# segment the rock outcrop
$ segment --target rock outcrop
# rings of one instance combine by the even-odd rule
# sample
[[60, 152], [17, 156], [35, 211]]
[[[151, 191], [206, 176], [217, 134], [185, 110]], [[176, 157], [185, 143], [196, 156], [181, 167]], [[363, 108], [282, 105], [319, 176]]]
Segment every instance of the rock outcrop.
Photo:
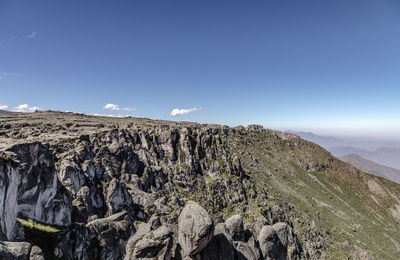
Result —
[[173, 234], [167, 226], [163, 225], [152, 231], [149, 223], [143, 223], [139, 228], [137, 233], [129, 239], [128, 244], [126, 248], [126, 255], [125, 260], [132, 259], [156, 259], [163, 260], [170, 259], [172, 254]]
[[[261, 259], [262, 255], [257, 241], [251, 232], [245, 229], [240, 215], [233, 216], [215, 227], [211, 213], [221, 222], [223, 209], [232, 204], [245, 206], [249, 195], [246, 190], [251, 190], [251, 196], [256, 196], [255, 187], [243, 169], [239, 157], [231, 152], [226, 142], [221, 137], [227, 134], [227, 129], [169, 128], [165, 129], [139, 129], [130, 131], [121, 129], [99, 132], [56, 144], [51, 147], [36, 143], [12, 145], [0, 159], [0, 170], [5, 173], [0, 177], [0, 190], [6, 195], [1, 198], [0, 219], [0, 235], [3, 240], [31, 241], [43, 247], [47, 256], [69, 259], [117, 259], [123, 257], [127, 259], [143, 259], [148, 258], [169, 259], [173, 256], [213, 259], [213, 254], [220, 259]], [[37, 232], [52, 240], [51, 246], [35, 239], [36, 233], [16, 221], [17, 217], [23, 219], [31, 219], [44, 225], [55, 226], [60, 230], [53, 234], [45, 234], [43, 230]], [[207, 211], [196, 202], [201, 202], [212, 211]], [[137, 231], [137, 222], [144, 222]], [[227, 246], [225, 250], [215, 250], [222, 246]], [[50, 252], [49, 247], [54, 247]]]
[[0, 242], [0, 259], [5, 260], [43, 260], [45, 259], [40, 248], [36, 246], [32, 246], [30, 243], [24, 242]]
[[58, 179], [52, 155], [48, 149], [39, 143], [32, 143], [30, 144], [16, 145], [7, 150], [4, 156], [0, 157], [0, 240], [16, 240], [24, 238], [21, 225], [17, 222], [16, 218], [30, 219], [51, 225], [66, 226], [71, 225], [72, 199], [68, 192], [61, 184]]
[[213, 236], [214, 227], [212, 218], [209, 215], [200, 205], [193, 201], [189, 201], [182, 211], [179, 217], [178, 222], [178, 228], [179, 236], [178, 240], [180, 245], [183, 250], [184, 256], [192, 256], [202, 251], [208, 244], [211, 240]]

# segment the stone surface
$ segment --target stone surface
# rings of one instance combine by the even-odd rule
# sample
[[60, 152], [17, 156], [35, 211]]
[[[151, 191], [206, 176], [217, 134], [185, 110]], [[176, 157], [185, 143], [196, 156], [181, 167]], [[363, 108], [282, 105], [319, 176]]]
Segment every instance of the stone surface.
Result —
[[208, 244], [212, 240], [214, 228], [213, 221], [209, 215], [200, 205], [193, 201], [189, 201], [184, 208], [181, 213], [178, 220], [179, 243], [183, 250], [185, 256], [192, 256], [202, 251]]
[[32, 247], [30, 243], [24, 242], [10, 242], [0, 241], [0, 259], [5, 260], [28, 260], [30, 256], [31, 247]]
[[151, 259], [166, 260], [171, 258], [172, 252], [172, 246], [173, 240], [172, 233], [168, 227], [163, 225], [158, 228], [154, 230], [150, 231], [150, 224], [143, 223], [136, 234], [129, 239], [126, 249], [126, 253], [125, 260], [132, 259]]
[[258, 241], [262, 252], [263, 257], [266, 259], [296, 259], [298, 255], [298, 246], [292, 233], [290, 228], [287, 224], [282, 222], [278, 222], [271, 226], [269, 225], [263, 227], [260, 232], [258, 237]]
[[244, 241], [245, 237], [243, 223], [242, 219], [240, 215], [236, 215], [232, 216], [225, 221], [225, 225], [228, 232], [232, 239], [236, 241]]
[[45, 260], [45, 258], [41, 249], [37, 246], [32, 246], [29, 258], [29, 260]]
[[71, 197], [58, 180], [54, 162], [50, 152], [46, 147], [39, 143], [32, 143], [13, 146], [7, 150], [11, 152], [16, 156], [12, 159], [6, 160], [0, 156], [0, 170], [1, 174], [0, 183], [0, 193], [5, 195], [0, 197], [0, 239], [10, 240], [21, 239], [21, 226], [16, 222], [16, 218], [30, 219], [51, 225], [67, 226], [71, 224]]

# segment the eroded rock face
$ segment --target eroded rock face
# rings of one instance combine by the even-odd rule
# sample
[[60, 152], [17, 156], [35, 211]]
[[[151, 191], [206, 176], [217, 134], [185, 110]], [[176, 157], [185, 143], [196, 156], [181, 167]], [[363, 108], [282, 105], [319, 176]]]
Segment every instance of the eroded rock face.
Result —
[[179, 217], [178, 221], [179, 243], [183, 250], [185, 256], [192, 256], [202, 251], [208, 244], [212, 240], [214, 227], [212, 218], [209, 215], [200, 205], [193, 201], [189, 201], [184, 208], [181, 213]]
[[[233, 205], [244, 212], [249, 209], [249, 199], [259, 196], [255, 183], [244, 169], [241, 161], [227, 141], [228, 128], [175, 127], [165, 126], [129, 129], [113, 126], [113, 128], [57, 143], [49, 147], [36, 143], [12, 147], [8, 152], [13, 155], [9, 160], [7, 156], [0, 157], [0, 194], [5, 194], [5, 198], [0, 196], [0, 239], [30, 240], [14, 217], [31, 218], [46, 224], [63, 226], [62, 230], [54, 235], [54, 248], [48, 254], [67, 259], [177, 259], [181, 257], [200, 259], [262, 259], [263, 255], [257, 235], [263, 226], [281, 222], [290, 223], [289, 213], [271, 209], [261, 213], [266, 217], [259, 221], [259, 225], [244, 226], [240, 215], [234, 215], [223, 221], [224, 210]], [[276, 239], [288, 256], [301, 255], [300, 251], [292, 250], [294, 235], [289, 225], [288, 229], [278, 226], [274, 230]], [[64, 127], [75, 129], [73, 125]], [[262, 131], [255, 127], [252, 131]], [[139, 222], [143, 222], [136, 231]]]
[[109, 259], [109, 260], [121, 258], [125, 253], [125, 247], [128, 240], [135, 231], [127, 212], [123, 211], [104, 218], [99, 218], [91, 221], [85, 225], [77, 224], [73, 225], [67, 230], [59, 234], [59, 242], [56, 247], [54, 253], [56, 257], [68, 259]]
[[16, 218], [31, 219], [47, 224], [53, 225], [66, 226], [71, 225], [71, 197], [58, 180], [56, 171], [51, 154], [48, 149], [39, 143], [26, 144], [16, 145], [7, 150], [13, 154], [9, 160], [0, 157], [0, 193], [5, 195], [0, 197], [0, 238], [7, 240], [13, 240], [22, 238], [20, 225], [16, 223]]
[[172, 251], [171, 251], [173, 240], [172, 233], [170, 229], [165, 225], [161, 226], [154, 230], [150, 230], [149, 224], [144, 223], [142, 228], [142, 230], [139, 226], [139, 231], [133, 236], [129, 240], [128, 244], [126, 248], [126, 255], [125, 260], [136, 259], [151, 259], [166, 260], [171, 258]]

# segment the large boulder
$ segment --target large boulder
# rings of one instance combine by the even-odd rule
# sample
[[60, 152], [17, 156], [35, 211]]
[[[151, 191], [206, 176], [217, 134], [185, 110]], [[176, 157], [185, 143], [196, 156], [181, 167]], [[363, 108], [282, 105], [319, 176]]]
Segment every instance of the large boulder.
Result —
[[167, 260], [171, 258], [172, 252], [171, 250], [172, 246], [172, 232], [167, 226], [163, 225], [156, 229], [151, 231], [150, 228], [150, 224], [146, 223], [141, 224], [137, 233], [129, 239], [126, 249], [126, 253], [125, 260], [142, 259], [148, 259]]
[[287, 259], [287, 245], [288, 239], [287, 224], [279, 222], [272, 226], [270, 225], [264, 226], [261, 230], [258, 237], [259, 244], [263, 255], [264, 259], [275, 259], [279, 260], [282, 259]]
[[184, 256], [191, 256], [196, 254], [202, 251], [209, 243], [212, 240], [213, 236], [214, 227], [212, 219], [205, 209], [195, 202], [189, 201], [184, 208], [179, 216], [178, 221], [179, 243], [183, 250]]

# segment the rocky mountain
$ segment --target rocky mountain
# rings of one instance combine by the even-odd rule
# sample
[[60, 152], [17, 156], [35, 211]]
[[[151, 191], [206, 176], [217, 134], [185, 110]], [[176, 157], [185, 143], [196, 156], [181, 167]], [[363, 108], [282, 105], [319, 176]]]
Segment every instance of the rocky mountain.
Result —
[[400, 252], [400, 185], [362, 172], [331, 156], [329, 152], [316, 145], [291, 134], [265, 129], [256, 125], [232, 128], [226, 126], [162, 121], [136, 118], [109, 118], [48, 111], [28, 114], [16, 113], [0, 117], [0, 241], [0, 259], [7, 259], [398, 259]]
[[0, 115], [7, 115], [12, 114], [12, 112], [5, 110], [0, 110]]
[[340, 158], [342, 160], [352, 165], [358, 169], [362, 171], [376, 175], [387, 179], [397, 183], [400, 183], [400, 170], [385, 166], [374, 162], [363, 158], [359, 156], [356, 154], [350, 154]]
[[350, 147], [345, 147], [340, 146], [338, 147], [334, 147], [329, 149], [335, 156], [342, 157], [351, 154], [356, 154], [361, 157], [374, 162], [380, 164], [393, 168], [400, 169], [400, 148], [391, 148], [383, 147], [372, 151]]
[[341, 138], [339, 138], [328, 136], [323, 136], [317, 135], [311, 132], [304, 132], [286, 131], [296, 135], [306, 140], [317, 144], [323, 147], [337, 157], [342, 157], [353, 154], [382, 165], [393, 168], [400, 169], [400, 150], [398, 140], [385, 140], [387, 141], [372, 139]]
[[323, 136], [315, 134], [311, 132], [300, 131], [300, 132], [289, 130], [285, 132], [292, 134], [297, 135], [303, 139], [317, 144], [329, 150], [330, 147], [335, 147], [346, 144], [345, 140], [343, 140], [339, 138], [331, 136]]

